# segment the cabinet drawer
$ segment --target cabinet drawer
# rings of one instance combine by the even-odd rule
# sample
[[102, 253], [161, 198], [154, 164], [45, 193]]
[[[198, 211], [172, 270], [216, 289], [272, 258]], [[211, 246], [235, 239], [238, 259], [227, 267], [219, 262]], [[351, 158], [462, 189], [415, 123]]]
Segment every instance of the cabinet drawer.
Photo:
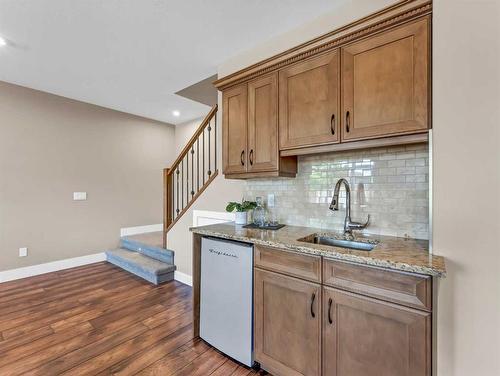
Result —
[[316, 282], [321, 282], [321, 257], [298, 254], [281, 250], [259, 246], [255, 246], [255, 258], [254, 260], [255, 266], [265, 269], [273, 271], [281, 272], [288, 275]]
[[431, 311], [432, 307], [432, 278], [428, 276], [411, 274], [378, 268], [325, 259], [323, 262], [323, 283], [326, 285], [396, 303], [415, 308]]

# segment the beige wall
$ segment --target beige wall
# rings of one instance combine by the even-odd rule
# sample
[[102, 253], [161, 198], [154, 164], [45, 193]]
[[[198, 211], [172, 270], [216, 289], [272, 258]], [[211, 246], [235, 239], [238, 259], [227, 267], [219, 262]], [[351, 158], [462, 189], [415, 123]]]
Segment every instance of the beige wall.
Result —
[[433, 59], [434, 189], [433, 194], [434, 246], [435, 252], [446, 257], [448, 277], [441, 281], [439, 288], [438, 335], [438, 360], [437, 367], [439, 376], [500, 376], [500, 126], [500, 2], [495, 0], [436, 0], [434, 4], [433, 43]]
[[180, 154], [180, 153], [192, 136], [202, 122], [203, 118], [198, 118], [175, 126], [175, 144], [176, 156]]
[[[175, 158], [173, 126], [36, 91], [0, 82], [0, 270], [8, 269], [100, 252], [117, 244], [121, 227], [162, 223], [162, 169]], [[72, 191], [87, 191], [88, 201], [72, 202]], [[18, 247], [29, 247], [29, 257], [18, 258]]]
[[[433, 148], [434, 166], [433, 217], [434, 252], [446, 257], [448, 277], [440, 282], [438, 289], [437, 346], [436, 368], [438, 376], [500, 376], [500, 222], [500, 182], [500, 119], [499, 115], [500, 97], [499, 73], [500, 65], [499, 27], [500, 23], [498, 0], [435, 0], [434, 5], [433, 37], [434, 83], [433, 112], [434, 137]], [[293, 31], [273, 39], [222, 64], [219, 68], [219, 77], [223, 76], [354, 20], [394, 2], [385, 0], [354, 0], [341, 8]], [[208, 194], [194, 206], [199, 209], [220, 209], [227, 200], [241, 196], [241, 183], [219, 179]], [[182, 270], [190, 273], [190, 235], [186, 233], [190, 217], [178, 228], [173, 240], [178, 259], [182, 259]]]

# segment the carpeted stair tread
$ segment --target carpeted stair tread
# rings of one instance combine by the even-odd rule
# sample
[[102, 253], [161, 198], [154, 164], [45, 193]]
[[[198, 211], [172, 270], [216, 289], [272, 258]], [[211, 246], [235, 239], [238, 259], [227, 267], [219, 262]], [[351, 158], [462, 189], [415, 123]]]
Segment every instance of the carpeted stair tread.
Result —
[[146, 243], [133, 238], [134, 237], [122, 237], [120, 244], [121, 247], [129, 250], [138, 252], [144, 255], [157, 260], [163, 262], [170, 264], [174, 264], [174, 251], [162, 248], [162, 247], [150, 243]]
[[138, 252], [128, 250], [126, 249], [120, 248], [118, 249], [106, 251], [107, 261], [124, 269], [152, 283], [157, 284], [172, 280], [174, 277], [175, 265], [170, 264], [159, 261], [146, 256]]

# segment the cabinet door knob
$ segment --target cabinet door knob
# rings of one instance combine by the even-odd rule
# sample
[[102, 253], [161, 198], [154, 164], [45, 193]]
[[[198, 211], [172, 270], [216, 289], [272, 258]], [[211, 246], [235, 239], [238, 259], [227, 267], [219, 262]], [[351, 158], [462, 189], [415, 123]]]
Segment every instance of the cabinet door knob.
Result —
[[315, 317], [314, 306], [315, 298], [316, 294], [314, 292], [312, 295], [310, 309], [311, 315], [314, 319]]
[[242, 166], [244, 166], [244, 159], [243, 159], [245, 151], [243, 149], [240, 156], [240, 161]]
[[250, 165], [253, 165], [253, 153], [254, 155], [253, 149], [251, 149], [249, 155], [249, 159]]
[[329, 298], [328, 305], [328, 320], [329, 324], [332, 324], [333, 322], [331, 315], [331, 311], [332, 305], [333, 302], [331, 298]]
[[333, 136], [335, 133], [335, 114], [332, 114], [331, 117], [331, 132]]
[[349, 132], [350, 130], [350, 113], [348, 110], [346, 113], [346, 132]]

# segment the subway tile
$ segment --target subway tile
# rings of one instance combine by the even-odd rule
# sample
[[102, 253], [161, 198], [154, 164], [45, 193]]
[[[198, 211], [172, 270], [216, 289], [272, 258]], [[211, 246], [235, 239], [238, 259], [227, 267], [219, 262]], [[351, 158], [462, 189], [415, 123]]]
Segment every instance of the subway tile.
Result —
[[415, 174], [415, 167], [400, 167], [399, 169], [398, 167], [396, 171], [397, 175], [408, 175]]
[[419, 191], [423, 190], [427, 191], [429, 190], [429, 186], [428, 182], [424, 183], [417, 183], [415, 189], [415, 190]]
[[427, 167], [415, 167], [415, 173], [418, 174], [428, 174], [429, 170], [429, 168]]
[[281, 221], [290, 224], [311, 226], [329, 229], [342, 229], [345, 212], [345, 189], [341, 189], [339, 203], [339, 211], [333, 212], [327, 209], [333, 193], [333, 186], [340, 177], [350, 180], [352, 192], [352, 219], [363, 221], [369, 213], [373, 219], [370, 227], [363, 232], [367, 233], [416, 237], [424, 239], [428, 237], [428, 153], [426, 144], [412, 145], [306, 156], [300, 156], [298, 172], [296, 179], [279, 178], [252, 180], [245, 181], [245, 198], [259, 196], [266, 198], [268, 192], [274, 192], [276, 196], [276, 205], [274, 209]]
[[425, 176], [427, 175], [406, 175], [405, 178], [406, 178], [406, 182], [421, 183], [425, 182], [427, 177]]
[[405, 176], [401, 175], [397, 175], [393, 176], [387, 176], [387, 182], [390, 183], [400, 183], [405, 182]]
[[428, 151], [424, 151], [422, 152], [415, 152], [415, 158], [428, 158], [429, 156], [429, 155]]
[[377, 170], [376, 171], [376, 175], [382, 175], [386, 176], [391, 175], [396, 175], [396, 168], [390, 167], [386, 168], [381, 168]]
[[406, 167], [425, 166], [426, 164], [425, 159], [423, 158], [417, 158], [413, 159], [409, 159], [405, 160]]
[[413, 152], [398, 153], [397, 155], [397, 159], [410, 159], [415, 158], [415, 152], [411, 151]]
[[406, 161], [404, 160], [391, 160], [389, 161], [388, 162], [388, 167], [404, 167], [406, 163]]
[[391, 152], [397, 152], [395, 153], [403, 152], [407, 150], [405, 146], [403, 145], [401, 146], [395, 146], [391, 148]]
[[381, 154], [379, 157], [380, 160], [392, 160], [396, 159], [396, 154], [388, 153], [384, 153], [386, 154]]

